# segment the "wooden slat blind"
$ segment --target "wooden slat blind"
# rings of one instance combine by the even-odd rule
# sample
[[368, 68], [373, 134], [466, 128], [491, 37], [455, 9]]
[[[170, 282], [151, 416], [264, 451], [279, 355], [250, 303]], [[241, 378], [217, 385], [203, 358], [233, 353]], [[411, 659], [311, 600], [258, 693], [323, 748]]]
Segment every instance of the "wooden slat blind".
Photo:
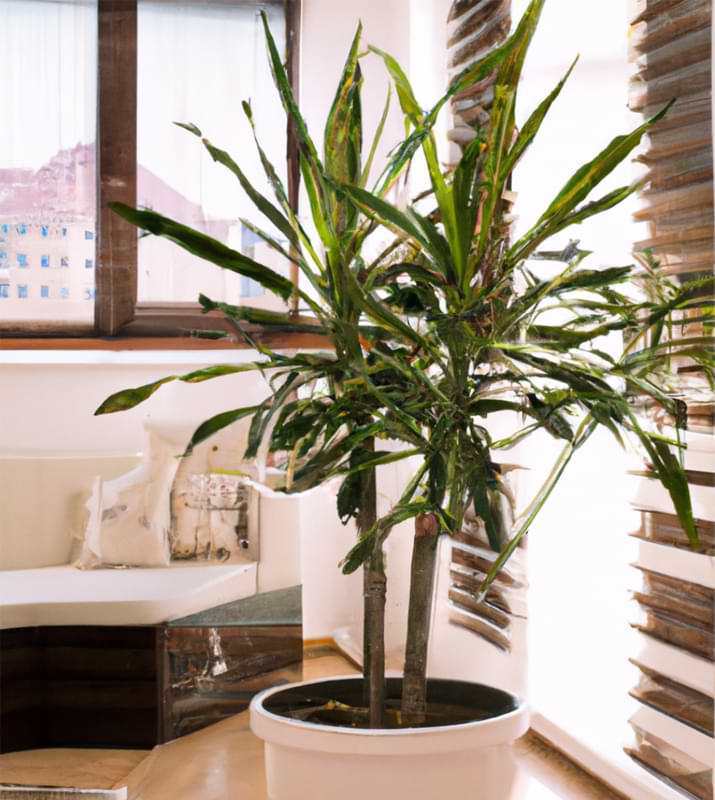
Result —
[[713, 163], [712, 140], [711, 39], [711, 0], [638, 0], [633, 5], [632, 29], [630, 47], [636, 71], [631, 84], [629, 105], [632, 110], [650, 116], [672, 99], [677, 100], [667, 117], [653, 130], [639, 159], [646, 167], [647, 189], [642, 193], [643, 207], [636, 213], [636, 220], [648, 222], [649, 236], [634, 245], [637, 250], [650, 249], [667, 275], [692, 276], [711, 273], [713, 268]]
[[[451, 71], [457, 71], [469, 65], [503, 43], [509, 34], [511, 23], [511, 0], [453, 0], [448, 17], [448, 66]], [[453, 125], [448, 135], [450, 139], [460, 146], [474, 138], [474, 129], [488, 123], [493, 96], [493, 87], [496, 76], [496, 71], [484, 80], [452, 98]]]

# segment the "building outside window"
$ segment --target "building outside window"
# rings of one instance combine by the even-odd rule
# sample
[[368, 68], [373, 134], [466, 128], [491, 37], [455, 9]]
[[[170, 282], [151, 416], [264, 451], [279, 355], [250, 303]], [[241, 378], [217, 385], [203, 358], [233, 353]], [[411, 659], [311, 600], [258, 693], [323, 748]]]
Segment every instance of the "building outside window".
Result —
[[17, 295], [19, 299], [28, 299], [28, 288], [27, 284], [18, 284], [17, 289]]
[[49, 298], [50, 295], [49, 286], [44, 285], [40, 287], [40, 297], [43, 298]]
[[[42, 255], [41, 257], [41, 261], [40, 266], [43, 268], [49, 268], [50, 266], [50, 256], [48, 255]], [[43, 232], [43, 236], [45, 235]]]

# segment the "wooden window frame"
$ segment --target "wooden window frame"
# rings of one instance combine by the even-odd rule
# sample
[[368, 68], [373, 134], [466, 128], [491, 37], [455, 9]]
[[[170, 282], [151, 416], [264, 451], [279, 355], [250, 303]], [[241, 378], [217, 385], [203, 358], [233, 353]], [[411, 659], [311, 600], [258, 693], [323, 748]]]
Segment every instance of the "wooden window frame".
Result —
[[[137, 190], [137, 20], [138, 0], [98, 0], [97, 216], [96, 291], [94, 324], [78, 325], [44, 321], [0, 333], [0, 349], [209, 349], [242, 347], [242, 343], [200, 339], [190, 335], [191, 330], [223, 328], [223, 317], [218, 313], [203, 314], [198, 303], [138, 303], [138, 240], [136, 228], [112, 213], [106, 205], [113, 200], [136, 206]], [[297, 98], [299, 92], [301, 0], [283, 0], [286, 25], [286, 54], [288, 75]], [[274, 347], [301, 347], [324, 346], [325, 338], [310, 334], [274, 334], [255, 328], [251, 332], [254, 337]], [[289, 123], [287, 133], [287, 190], [292, 207], [298, 208], [300, 177], [296, 137], [293, 125]], [[291, 263], [290, 278], [298, 285], [298, 268]]]

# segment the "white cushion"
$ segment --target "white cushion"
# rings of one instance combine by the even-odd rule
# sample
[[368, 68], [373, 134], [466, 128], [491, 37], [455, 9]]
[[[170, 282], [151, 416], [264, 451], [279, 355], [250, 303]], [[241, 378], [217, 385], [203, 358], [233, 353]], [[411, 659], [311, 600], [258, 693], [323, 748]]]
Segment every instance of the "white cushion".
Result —
[[25, 454], [0, 454], [0, 570], [24, 569], [66, 564], [70, 561], [74, 539], [83, 534], [86, 514], [83, 507], [96, 475], [108, 480], [127, 472], [139, 463], [139, 456], [132, 454], [62, 454], [29, 453]]
[[256, 591], [256, 565], [252, 563], [205, 564], [200, 562], [178, 562], [167, 568], [114, 569], [81, 571], [70, 565], [30, 569], [0, 571], [0, 628], [70, 625], [149, 625], [169, 621], [253, 595]]

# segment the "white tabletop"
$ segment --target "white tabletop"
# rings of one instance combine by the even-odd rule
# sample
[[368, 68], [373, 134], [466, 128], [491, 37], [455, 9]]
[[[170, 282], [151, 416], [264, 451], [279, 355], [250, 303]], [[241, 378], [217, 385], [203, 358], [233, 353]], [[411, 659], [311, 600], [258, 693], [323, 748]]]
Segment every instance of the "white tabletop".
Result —
[[165, 568], [140, 568], [80, 570], [70, 565], [32, 569], [0, 571], [0, 629], [51, 625], [147, 625], [169, 621], [256, 594], [256, 563], [206, 564], [202, 562], [179, 562]]

